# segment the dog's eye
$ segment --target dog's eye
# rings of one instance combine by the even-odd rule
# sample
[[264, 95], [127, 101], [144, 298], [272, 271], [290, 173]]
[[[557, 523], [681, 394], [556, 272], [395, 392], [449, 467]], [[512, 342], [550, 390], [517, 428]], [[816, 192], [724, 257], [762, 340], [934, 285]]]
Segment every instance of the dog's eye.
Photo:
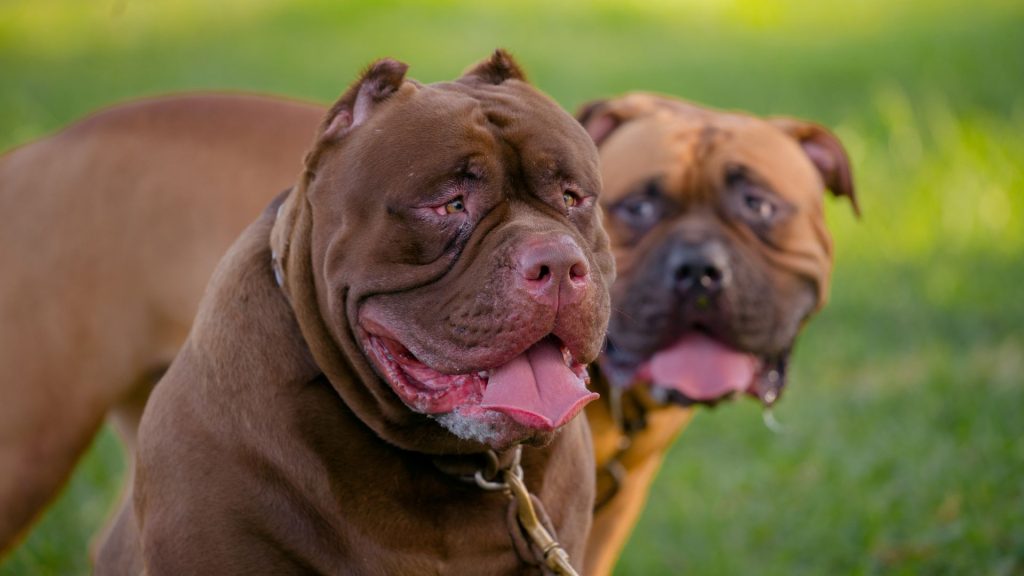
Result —
[[577, 195], [570, 191], [563, 191], [563, 201], [566, 207], [570, 208], [574, 207], [578, 205], [580, 200]]
[[452, 200], [441, 206], [434, 208], [435, 211], [440, 215], [447, 215], [465, 212], [466, 210], [464, 199], [460, 196]]
[[657, 212], [658, 208], [654, 200], [649, 198], [633, 198], [620, 205], [619, 210], [621, 215], [630, 223], [634, 225], [641, 226], [647, 225], [657, 218]]
[[776, 212], [776, 207], [768, 200], [756, 194], [748, 193], [744, 195], [744, 203], [748, 210], [759, 218], [766, 221], [771, 220]]
[[682, 207], [668, 196], [660, 179], [654, 178], [639, 184], [634, 192], [611, 206], [610, 213], [614, 219], [638, 233], [645, 233], [664, 219], [677, 213]]
[[649, 219], [654, 215], [655, 209], [654, 203], [649, 200], [643, 200], [627, 206], [626, 209], [630, 214], [631, 216], [642, 219]]
[[734, 165], [727, 167], [725, 174], [725, 183], [732, 193], [731, 200], [733, 209], [738, 211], [738, 215], [753, 225], [759, 227], [773, 225], [785, 215], [789, 209], [785, 202], [780, 200], [774, 195], [769, 187], [743, 166]]
[[465, 207], [464, 200], [460, 197], [447, 203], [444, 207], [447, 214], [451, 214], [465, 211]]

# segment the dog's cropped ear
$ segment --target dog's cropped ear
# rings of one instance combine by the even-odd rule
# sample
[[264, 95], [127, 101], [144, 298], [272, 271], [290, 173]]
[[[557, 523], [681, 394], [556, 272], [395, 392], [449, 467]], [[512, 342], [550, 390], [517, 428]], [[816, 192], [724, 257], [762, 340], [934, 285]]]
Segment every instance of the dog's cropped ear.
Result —
[[786, 117], [776, 117], [768, 120], [774, 125], [796, 140], [821, 175], [826, 187], [835, 196], [848, 198], [856, 215], [861, 215], [853, 183], [851, 164], [845, 149], [837, 137], [827, 129], [815, 123]]
[[613, 111], [607, 98], [586, 103], [580, 107], [575, 116], [577, 120], [585, 129], [591, 137], [596, 146], [600, 147], [610, 134], [616, 130], [625, 120]]
[[594, 142], [596, 146], [600, 147], [608, 137], [624, 124], [636, 118], [658, 113], [669, 105], [661, 98], [656, 95], [640, 92], [634, 92], [616, 98], [595, 100], [587, 103], [580, 107], [575, 116], [577, 120], [586, 130]]
[[461, 79], [475, 78], [494, 85], [499, 85], [508, 80], [527, 81], [526, 76], [519, 65], [509, 53], [502, 49], [497, 49], [490, 57], [472, 66], [464, 72]]
[[347, 134], [353, 129], [366, 121], [373, 109], [392, 95], [400, 88], [404, 80], [408, 65], [392, 59], [381, 59], [370, 65], [356, 82], [350, 86], [329, 111], [321, 127], [318, 143], [336, 140]]

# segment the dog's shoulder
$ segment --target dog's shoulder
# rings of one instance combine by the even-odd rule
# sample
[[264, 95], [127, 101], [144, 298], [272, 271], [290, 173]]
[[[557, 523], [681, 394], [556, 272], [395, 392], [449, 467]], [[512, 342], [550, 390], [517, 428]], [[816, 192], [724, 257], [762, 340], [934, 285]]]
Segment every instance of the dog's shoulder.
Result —
[[140, 426], [134, 499], [142, 545], [148, 562], [180, 568], [178, 544], [196, 539], [175, 537], [184, 530], [208, 537], [192, 544], [200, 548], [207, 543], [224, 542], [226, 533], [242, 550], [249, 541], [242, 529], [247, 521], [262, 526], [261, 520], [242, 518], [256, 498], [273, 498], [253, 471], [259, 470], [272, 476], [283, 474], [280, 461], [286, 443], [272, 432], [296, 412], [296, 403], [289, 395], [317, 378], [318, 371], [306, 349], [288, 302], [274, 280], [270, 261], [269, 234], [274, 218], [266, 213], [246, 229], [223, 258], [209, 284], [190, 336], [151, 396]]
[[205, 359], [223, 367], [247, 373], [258, 373], [271, 380], [290, 379], [290, 374], [297, 368], [314, 378], [317, 372], [305, 346], [299, 328], [285, 294], [275, 280], [271, 259], [269, 239], [275, 211], [268, 209], [246, 229], [221, 260], [205, 292], [186, 346]]

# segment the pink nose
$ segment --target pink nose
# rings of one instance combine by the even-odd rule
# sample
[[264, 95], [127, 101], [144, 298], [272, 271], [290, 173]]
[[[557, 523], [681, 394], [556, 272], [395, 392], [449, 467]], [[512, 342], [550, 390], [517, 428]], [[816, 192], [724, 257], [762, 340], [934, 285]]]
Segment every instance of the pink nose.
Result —
[[563, 305], [577, 300], [585, 288], [589, 273], [589, 266], [583, 252], [572, 238], [566, 235], [556, 235], [529, 241], [519, 250], [516, 263], [521, 284], [535, 299], [548, 301], [554, 300]]

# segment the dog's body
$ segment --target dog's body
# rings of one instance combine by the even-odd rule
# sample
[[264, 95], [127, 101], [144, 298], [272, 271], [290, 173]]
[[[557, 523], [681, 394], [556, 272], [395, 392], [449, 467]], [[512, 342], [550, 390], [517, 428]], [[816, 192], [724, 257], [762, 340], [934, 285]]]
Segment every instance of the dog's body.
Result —
[[157, 100], [122, 106], [89, 118], [56, 135], [15, 150], [0, 158], [0, 207], [14, 217], [0, 229], [0, 264], [6, 271], [0, 284], [0, 366], [4, 371], [0, 431], [0, 545], [3, 550], [55, 494], [113, 406], [118, 424], [130, 444], [150, 387], [171, 362], [188, 333], [205, 286], [218, 260], [246, 225], [256, 217], [271, 198], [292, 182], [324, 110], [320, 107], [254, 98], [198, 96]]
[[[8, 155], [0, 164], [0, 192], [12, 211], [28, 214], [38, 207], [8, 192], [38, 188], [58, 198], [80, 192], [85, 203], [99, 190], [139, 198], [137, 203], [112, 200], [95, 224], [129, 255], [141, 252], [138, 269], [124, 276], [124, 292], [112, 300], [121, 306], [101, 316], [91, 341], [130, 348], [131, 363], [113, 363], [111, 353], [101, 349], [90, 355], [73, 353], [80, 344], [71, 331], [52, 330], [35, 344], [40, 366], [52, 366], [39, 343], [51, 343], [56, 350], [71, 349], [65, 362], [68, 373], [82, 373], [83, 362], [94, 362], [108, 370], [100, 381], [83, 381], [80, 387], [44, 377], [45, 371], [28, 369], [15, 386], [25, 382], [24, 401], [33, 406], [20, 426], [3, 433], [5, 459], [16, 473], [0, 495], [0, 504], [18, 513], [1, 515], [13, 521], [0, 527], [0, 539], [7, 543], [53, 493], [111, 405], [119, 405], [130, 440], [152, 373], [166, 365], [185, 336], [203, 286], [218, 256], [267, 201], [292, 181], [299, 159], [323, 112], [321, 108], [273, 100], [234, 96], [192, 96], [145, 102], [105, 112], [60, 134]], [[626, 424], [607, 401], [611, 394], [587, 406], [597, 461], [598, 498], [604, 501], [597, 512], [587, 554], [588, 573], [603, 574], [609, 572], [642, 508], [646, 493], [668, 445], [689, 419], [690, 409], [652, 401], [642, 387], [623, 392]], [[699, 159], [671, 154], [651, 154], [647, 162], [617, 163], [605, 144], [614, 142], [594, 126], [604, 115], [583, 118], [601, 145], [605, 185], [610, 193], [603, 204], [611, 208], [613, 195], [646, 176], [653, 166], [664, 172], [680, 169]], [[17, 183], [16, 178], [30, 178], [66, 156], [82, 154], [84, 149], [93, 157], [56, 172], [67, 180], [46, 186]], [[157, 347], [153, 338], [127, 338], [124, 334], [145, 333], [133, 325], [154, 326], [154, 320], [141, 321], [133, 310], [160, 311], [159, 333], [168, 335]], [[139, 278], [154, 278], [162, 263], [177, 255], [190, 270], [159, 276], [159, 285], [149, 290], [137, 288]], [[83, 412], [81, 427], [53, 415], [71, 408], [52, 399], [66, 394], [69, 387], [81, 395], [75, 407]], [[141, 230], [154, 230], [157, 224], [166, 226], [169, 245], [154, 245], [147, 234], [132, 235], [112, 223], [137, 221]], [[102, 251], [75, 269], [82, 275], [68, 283], [101, 284], [112, 276], [94, 277]], [[615, 126], [654, 110], [654, 98], [639, 107], [634, 96], [628, 111], [616, 117]], [[41, 468], [33, 442], [49, 437], [52, 467]], [[150, 211], [146, 198], [168, 196], [182, 200]], [[640, 247], [626, 247], [613, 233], [620, 264]], [[80, 297], [77, 314], [102, 309], [88, 300], [96, 291]], [[69, 307], [52, 321], [59, 327], [77, 312]], [[17, 156], [38, 146], [34, 166]], [[626, 471], [619, 481], [610, 482], [611, 467]], [[168, 309], [162, 302], [165, 294], [180, 305]], [[52, 217], [41, 212], [34, 217], [45, 222]], [[50, 282], [45, 275], [28, 286]], [[188, 233], [174, 234], [186, 221]], [[661, 139], [651, 136], [652, 147], [661, 145]], [[720, 113], [705, 110], [708, 120]], [[37, 432], [46, 425], [47, 435]]]
[[[377, 65], [332, 108], [296, 185], [277, 217], [268, 212], [235, 245], [211, 285], [188, 341], [148, 404], [139, 436], [135, 490], [101, 553], [100, 572], [130, 572], [144, 564], [148, 573], [338, 570], [355, 573], [531, 573], [540, 569], [504, 495], [467, 484], [490, 448], [509, 469], [506, 456], [522, 443], [523, 478], [543, 523], [554, 531], [578, 568], [591, 515], [593, 465], [585, 419], [572, 417], [595, 395], [585, 390], [583, 364], [597, 356], [608, 317], [607, 289], [614, 271], [595, 198], [600, 189], [595, 148], [581, 127], [552, 102], [524, 84], [516, 65], [500, 53], [456, 82], [432, 86], [403, 81], [404, 66], [385, 61]], [[194, 214], [204, 203], [190, 205], [178, 220], [232, 234], [245, 206], [263, 203], [283, 186], [274, 177], [299, 173], [301, 154], [278, 153], [249, 191], [215, 158], [193, 149], [195, 156], [172, 168], [186, 174], [209, 159], [239, 195], [253, 195], [252, 204], [233, 206], [229, 196], [208, 203], [218, 214]], [[238, 122], [250, 121], [281, 147], [293, 146], [260, 113], [233, 115], [222, 126], [203, 113], [193, 118], [205, 133], [237, 135]], [[19, 476], [4, 494], [5, 509], [32, 477], [32, 452], [10, 458]], [[138, 149], [155, 119], [125, 113], [125, 148]], [[193, 265], [205, 275], [222, 239], [196, 238], [190, 225], [179, 233], [186, 247], [205, 242], [206, 250]], [[202, 290], [188, 281], [152, 290], [190, 308]], [[89, 402], [115, 404], [134, 384], [105, 381]], [[188, 320], [175, 332], [108, 334], [105, 339], [118, 343], [160, 336], [181, 341]], [[95, 428], [102, 409], [68, 437], [82, 435], [81, 444], [59, 446], [64, 454], [80, 449]], [[142, 250], [136, 261], [151, 262], [153, 273], [177, 276], [160, 254]], [[284, 132], [312, 134], [301, 109]], [[146, 210], [125, 218], [132, 227], [163, 218]], [[64, 421], [52, 413], [35, 415], [38, 427]], [[261, 155], [247, 140], [230, 152]], [[117, 292], [99, 270], [92, 284]], [[165, 114], [188, 107], [166, 102], [156, 105]], [[135, 356], [138, 372], [145, 376], [153, 365]], [[124, 162], [116, 175], [146, 168]], [[190, 179], [174, 175], [167, 183], [176, 188]], [[21, 175], [18, 158], [7, 167]], [[198, 256], [187, 248], [182, 261]]]
[[[140, 434], [134, 504], [123, 509], [97, 560], [97, 574], [158, 574], [531, 574], [535, 560], [514, 547], [506, 496], [498, 491], [486, 491], [447, 471], [447, 467], [469, 472], [485, 463], [472, 455], [433, 456], [397, 447], [375, 434], [338, 395], [301, 343], [303, 337], [284, 296], [270, 272], [268, 238], [273, 219], [269, 212], [247, 231], [217, 271], [196, 320], [195, 332], [152, 395]], [[524, 480], [545, 508], [562, 545], [579, 566], [589, 523], [592, 488], [578, 482], [592, 470], [585, 419], [576, 417], [547, 447], [523, 449]]]
[[751, 394], [770, 406], [781, 394], [788, 357], [800, 328], [825, 301], [832, 262], [831, 240], [825, 226], [822, 202], [825, 190], [854, 199], [848, 159], [838, 140], [820, 126], [792, 119], [761, 119], [746, 114], [722, 112], [655, 95], [639, 93], [588, 105], [578, 115], [600, 148], [604, 186], [602, 206], [618, 269], [606, 350], [600, 361], [602, 394], [611, 400], [587, 407], [598, 466], [598, 502], [586, 559], [590, 574], [608, 574], [639, 515], [649, 487], [672, 441], [690, 420], [692, 404], [713, 403], [738, 393]]
[[[591, 403], [585, 411], [591, 428], [596, 467], [596, 494], [594, 519], [588, 541], [585, 563], [588, 575], [597, 576], [610, 574], [644, 508], [650, 488], [669, 448], [693, 417], [693, 409], [669, 404], [654, 404], [647, 399], [641, 388], [623, 392], [623, 398], [634, 410], [629, 424], [616, 413], [620, 411], [607, 401]], [[603, 398], [614, 393], [606, 381], [595, 379]]]

